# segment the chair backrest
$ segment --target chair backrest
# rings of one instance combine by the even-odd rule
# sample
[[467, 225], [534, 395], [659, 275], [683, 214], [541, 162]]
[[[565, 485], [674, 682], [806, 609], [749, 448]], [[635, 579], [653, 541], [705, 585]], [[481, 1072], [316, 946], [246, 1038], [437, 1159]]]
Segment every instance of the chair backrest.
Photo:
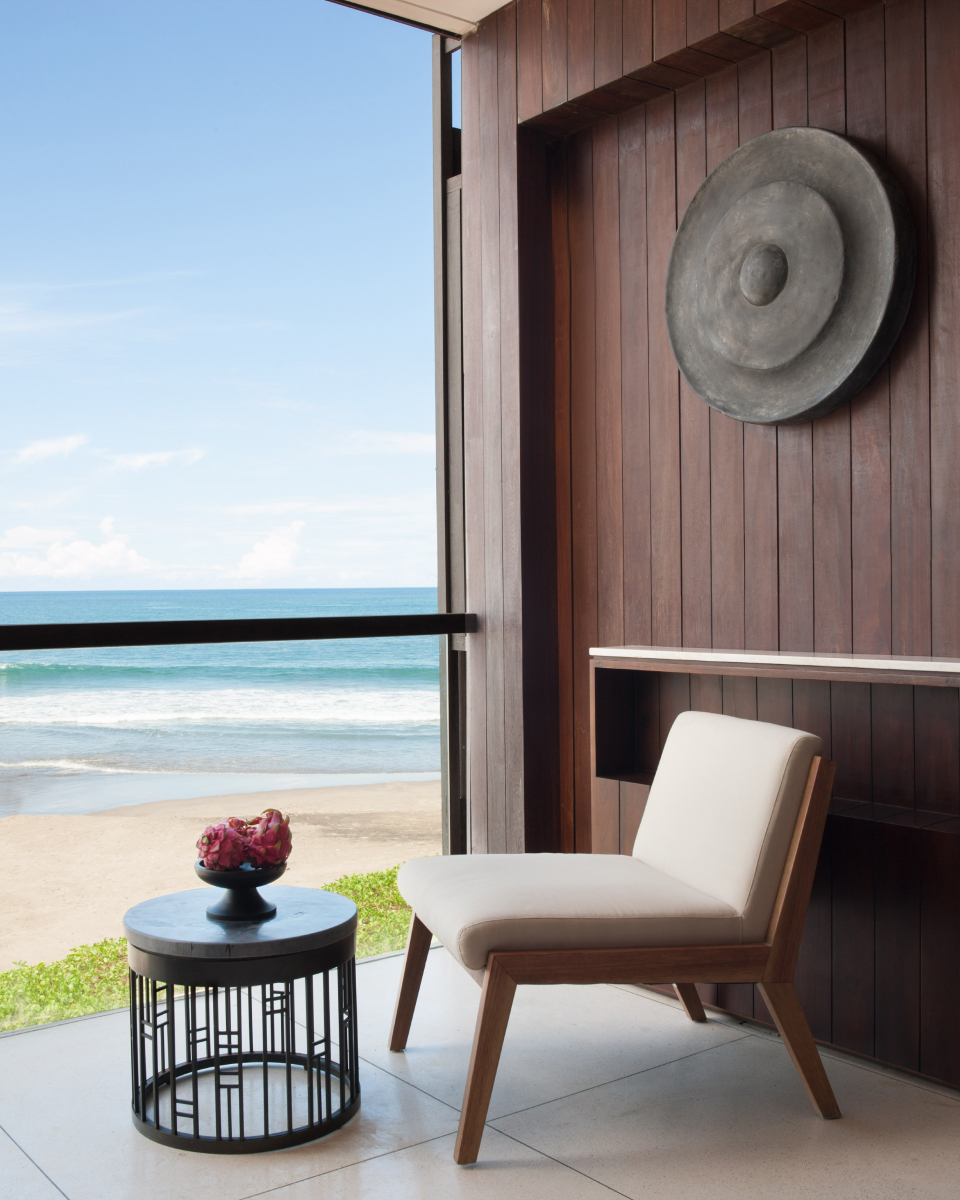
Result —
[[820, 751], [820, 738], [806, 732], [760, 722], [701, 712], [684, 712], [677, 717], [665, 743], [632, 853], [650, 866], [730, 905], [741, 914], [743, 941], [760, 943], [765, 937], [812, 761]]

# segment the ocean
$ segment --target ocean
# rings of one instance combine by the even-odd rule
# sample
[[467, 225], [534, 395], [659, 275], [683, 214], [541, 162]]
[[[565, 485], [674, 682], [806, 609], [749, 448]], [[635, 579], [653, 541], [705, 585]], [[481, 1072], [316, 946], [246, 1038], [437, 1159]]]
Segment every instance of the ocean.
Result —
[[[81, 813], [160, 800], [276, 789], [440, 777], [438, 637], [430, 637], [18, 652], [0, 655], [0, 816], [16, 813]], [[0, 624], [394, 614], [436, 611], [437, 595], [434, 588], [322, 589], [0, 593]]]

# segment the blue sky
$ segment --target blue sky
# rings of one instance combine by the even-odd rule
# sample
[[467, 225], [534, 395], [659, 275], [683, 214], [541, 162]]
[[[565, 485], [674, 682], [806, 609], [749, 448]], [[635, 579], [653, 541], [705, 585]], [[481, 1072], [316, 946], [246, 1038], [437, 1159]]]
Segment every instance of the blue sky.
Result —
[[0, 589], [375, 586], [428, 585], [435, 582], [430, 35], [319, 0], [0, 0], [0, 384], [5, 424], [0, 456]]

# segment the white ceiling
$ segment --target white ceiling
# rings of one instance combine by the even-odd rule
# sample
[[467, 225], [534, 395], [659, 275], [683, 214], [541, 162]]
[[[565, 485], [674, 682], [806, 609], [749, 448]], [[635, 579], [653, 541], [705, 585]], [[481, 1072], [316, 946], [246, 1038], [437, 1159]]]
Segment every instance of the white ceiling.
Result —
[[[506, 0], [430, 0], [426, 3], [416, 3], [411, 0], [356, 0], [355, 6], [401, 19], [459, 36], [471, 32], [482, 18], [502, 7]], [[349, 4], [350, 0], [337, 0]]]

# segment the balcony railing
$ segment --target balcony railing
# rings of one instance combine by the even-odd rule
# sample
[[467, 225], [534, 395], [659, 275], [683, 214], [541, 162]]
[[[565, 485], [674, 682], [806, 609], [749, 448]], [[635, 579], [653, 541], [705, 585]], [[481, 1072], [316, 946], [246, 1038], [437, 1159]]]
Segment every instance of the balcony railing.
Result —
[[8, 625], [0, 626], [0, 652], [82, 648], [368, 638], [459, 634], [477, 631], [477, 617], [472, 613], [429, 613], [375, 616], [351, 616], [307, 618], [271, 618]]

